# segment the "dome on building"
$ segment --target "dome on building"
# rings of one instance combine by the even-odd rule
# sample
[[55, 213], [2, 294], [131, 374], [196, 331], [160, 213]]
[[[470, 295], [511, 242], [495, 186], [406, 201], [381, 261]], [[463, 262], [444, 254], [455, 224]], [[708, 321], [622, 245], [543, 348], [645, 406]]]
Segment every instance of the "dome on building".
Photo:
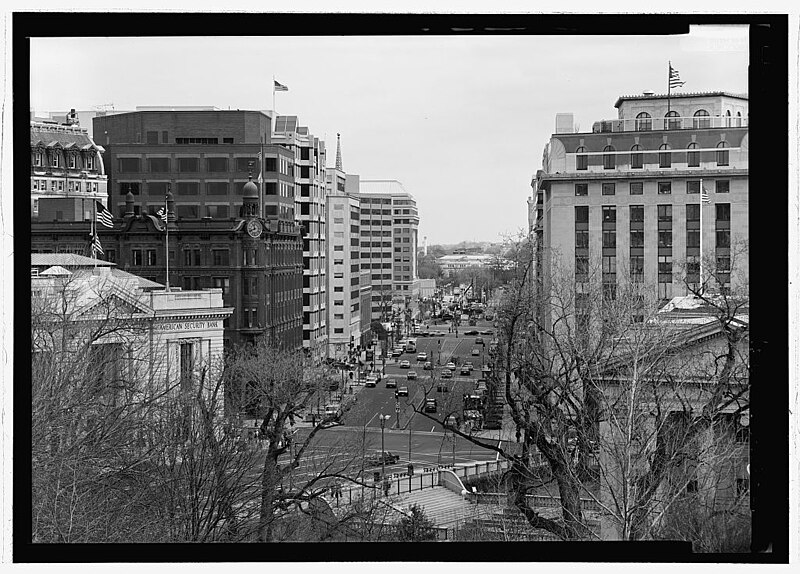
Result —
[[258, 189], [256, 185], [250, 180], [244, 185], [243, 190], [243, 198], [258, 198], [259, 196]]

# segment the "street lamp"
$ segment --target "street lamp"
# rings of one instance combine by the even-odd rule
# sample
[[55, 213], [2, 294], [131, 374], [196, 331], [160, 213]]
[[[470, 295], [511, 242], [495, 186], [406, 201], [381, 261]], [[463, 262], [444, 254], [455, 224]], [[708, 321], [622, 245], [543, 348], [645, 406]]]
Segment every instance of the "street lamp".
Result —
[[384, 430], [386, 421], [392, 417], [390, 415], [386, 415], [380, 414], [379, 417], [381, 429], [381, 443], [382, 449], [381, 453], [382, 469], [382, 478], [381, 482], [383, 488], [386, 480], [385, 475], [385, 468], [386, 456], [384, 442]]

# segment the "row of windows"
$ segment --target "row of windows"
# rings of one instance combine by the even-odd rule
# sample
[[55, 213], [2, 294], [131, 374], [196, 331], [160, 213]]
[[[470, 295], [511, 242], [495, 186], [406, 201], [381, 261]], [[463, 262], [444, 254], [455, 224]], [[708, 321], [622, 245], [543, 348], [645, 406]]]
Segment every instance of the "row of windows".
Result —
[[[33, 160], [32, 162], [34, 167], [44, 167], [45, 158], [49, 158], [49, 166], [52, 168], [58, 168], [62, 167], [62, 156], [66, 156], [66, 167], [69, 169], [78, 169], [80, 164], [82, 169], [89, 170], [94, 170], [94, 152], [86, 153], [71, 152], [67, 151], [63, 152], [54, 148], [46, 153], [37, 150], [33, 154]], [[79, 156], [82, 161], [78, 162]]]
[[[140, 195], [145, 191], [147, 195], [156, 196], [164, 196], [173, 188], [169, 182], [148, 182], [144, 187], [144, 182], [132, 181], [132, 182], [119, 182], [119, 195], [125, 195], [130, 192], [134, 195]], [[276, 182], [265, 182], [264, 187], [265, 195], [279, 195], [283, 197], [294, 197], [294, 187], [290, 184], [281, 181], [280, 194]], [[229, 195], [231, 188], [231, 182], [207, 181], [202, 188], [206, 195]], [[175, 184], [174, 188], [178, 195], [200, 195], [201, 187], [201, 182], [184, 182], [180, 181]], [[233, 189], [237, 195], [242, 195], [245, 182], [233, 182]]]
[[[716, 221], [730, 221], [731, 213], [731, 203], [716, 203], [715, 206]], [[658, 221], [667, 222], [671, 222], [673, 206], [670, 204], [659, 204], [657, 207], [657, 213]], [[617, 207], [613, 205], [602, 206], [602, 223], [616, 223], [616, 217]], [[629, 205], [630, 222], [644, 222], [644, 205]], [[575, 223], [588, 223], [589, 219], [589, 206], [575, 206]], [[700, 221], [700, 204], [686, 204], [686, 213], [687, 221]]]
[[[715, 229], [716, 248], [730, 248], [731, 244], [730, 229]], [[659, 248], [671, 248], [673, 244], [673, 235], [672, 230], [657, 230], [657, 244]], [[606, 249], [616, 248], [616, 230], [602, 230], [602, 247]], [[694, 248], [700, 246], [700, 229], [686, 229], [686, 247]], [[630, 248], [643, 248], [645, 243], [643, 230], [630, 230]], [[589, 247], [589, 236], [588, 231], [580, 230], [576, 232], [576, 249], [585, 249]]]
[[[231, 167], [236, 172], [257, 174], [260, 170], [258, 157], [240, 157], [236, 158], [220, 157], [205, 157], [203, 163], [204, 171], [212, 173], [222, 173], [231, 171]], [[170, 158], [165, 157], [146, 158], [147, 172], [152, 173], [168, 173], [172, 171], [196, 173], [201, 171], [201, 157], [193, 157]], [[136, 157], [128, 158], [118, 158], [118, 170], [122, 173], [142, 173], [142, 158]], [[264, 172], [278, 172], [278, 158], [268, 158], [264, 162]], [[287, 167], [280, 172], [288, 175], [293, 175], [292, 163], [287, 163]]]
[[[686, 180], [686, 194], [699, 194], [701, 191], [701, 180]], [[617, 182], [601, 182], [601, 195], [615, 195], [617, 190]], [[644, 182], [638, 181], [631, 181], [628, 187], [630, 195], [642, 195], [644, 191]], [[715, 186], [715, 193], [730, 193], [730, 180], [714, 180]], [[575, 196], [589, 196], [589, 183], [574, 183]], [[671, 194], [673, 181], [665, 181], [663, 182], [657, 182], [657, 192], [660, 194]], [[708, 192], [708, 187], [704, 186], [704, 191]]]
[[[617, 256], [603, 256], [601, 266], [604, 282], [616, 281], [617, 265]], [[673, 274], [673, 255], [657, 255], [657, 267], [660, 283], [667, 280], [665, 276]], [[584, 283], [588, 282], [589, 266], [589, 258], [585, 256], [576, 256], [575, 261], [576, 283]], [[643, 279], [644, 271], [644, 255], [631, 255], [628, 260], [631, 279]], [[730, 270], [731, 260], [730, 255], [717, 255], [716, 260], [716, 271], [725, 272]], [[697, 256], [687, 256], [687, 274], [691, 275], [699, 273], [699, 262]]]
[[[71, 191], [79, 192], [83, 191], [83, 183], [85, 183], [85, 191], [88, 193], [98, 191], [98, 183], [71, 179], [67, 179], [66, 191]], [[32, 191], [48, 191], [48, 179], [43, 179], [31, 178], [31, 187]], [[50, 191], [64, 191], [64, 179], [50, 180]]]
[[[694, 112], [692, 122], [692, 129], [702, 129], [712, 127], [711, 122], [711, 117], [708, 111], [704, 109], [700, 109]], [[683, 119], [677, 111], [671, 110], [664, 115], [663, 125], [663, 129], [669, 130], [682, 129]], [[653, 122], [652, 116], [647, 112], [642, 112], [636, 115], [636, 131], [648, 131], [652, 130]], [[726, 117], [731, 118], [731, 113], [729, 109], [726, 113]], [[737, 112], [736, 117], [741, 120], [741, 112]]]
[[[643, 169], [644, 161], [644, 151], [641, 145], [635, 144], [630, 149], [630, 169]], [[659, 148], [658, 159], [660, 168], [670, 168], [672, 164], [672, 149], [669, 143], [663, 143]], [[692, 142], [687, 147], [687, 167], [700, 167], [700, 153], [698, 143]], [[603, 169], [616, 169], [616, 147], [608, 145], [603, 148]], [[729, 159], [728, 142], [722, 140], [717, 145], [716, 160], [717, 166], [729, 166]], [[576, 157], [576, 170], [588, 170], [588, 155], [584, 155], [587, 151], [583, 145], [575, 149]]]

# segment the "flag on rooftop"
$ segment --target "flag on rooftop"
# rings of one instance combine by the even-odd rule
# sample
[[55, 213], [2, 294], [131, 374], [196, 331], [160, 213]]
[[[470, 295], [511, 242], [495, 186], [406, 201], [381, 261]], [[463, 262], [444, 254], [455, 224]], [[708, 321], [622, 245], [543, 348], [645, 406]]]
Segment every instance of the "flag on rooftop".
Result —
[[682, 81], [681, 82], [678, 70], [674, 69], [669, 62], [669, 89], [682, 86], [686, 83]]
[[164, 208], [159, 208], [159, 209], [156, 213], [161, 220], [165, 223], [167, 223], [167, 214]]
[[288, 87], [282, 84], [275, 80], [274, 81], [274, 91], [288, 91]]
[[109, 228], [113, 228], [113, 217], [110, 211], [100, 202], [96, 200], [96, 221]]

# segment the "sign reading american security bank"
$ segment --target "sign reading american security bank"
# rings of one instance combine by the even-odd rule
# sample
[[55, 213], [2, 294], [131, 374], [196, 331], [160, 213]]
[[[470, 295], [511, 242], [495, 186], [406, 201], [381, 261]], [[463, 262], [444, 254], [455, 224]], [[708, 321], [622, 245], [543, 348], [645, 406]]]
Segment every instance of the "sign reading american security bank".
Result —
[[222, 320], [212, 320], [210, 321], [184, 321], [172, 322], [158, 323], [154, 326], [156, 331], [189, 331], [222, 328]]

